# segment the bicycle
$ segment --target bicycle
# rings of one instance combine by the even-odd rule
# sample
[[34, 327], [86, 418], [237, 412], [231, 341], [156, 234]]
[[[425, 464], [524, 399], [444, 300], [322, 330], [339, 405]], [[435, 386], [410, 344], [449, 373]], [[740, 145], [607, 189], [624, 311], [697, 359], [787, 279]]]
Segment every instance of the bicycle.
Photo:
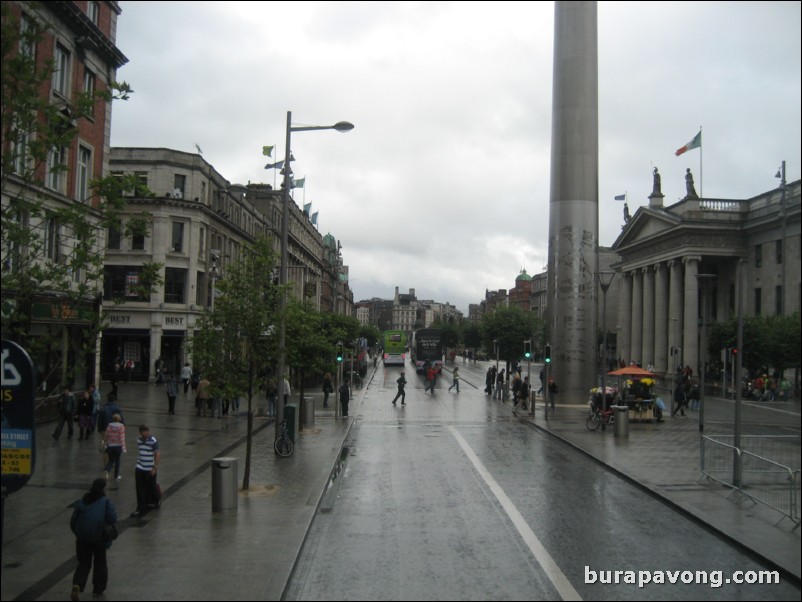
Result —
[[282, 457], [288, 457], [292, 455], [294, 450], [294, 444], [291, 438], [290, 438], [286, 420], [282, 420], [281, 424], [280, 433], [274, 443], [274, 447], [275, 453]]
[[608, 407], [607, 410], [603, 410], [594, 403], [591, 407], [591, 412], [586, 421], [586, 428], [590, 431], [596, 431], [603, 423], [606, 425], [613, 425], [615, 420], [615, 412], [612, 407]]

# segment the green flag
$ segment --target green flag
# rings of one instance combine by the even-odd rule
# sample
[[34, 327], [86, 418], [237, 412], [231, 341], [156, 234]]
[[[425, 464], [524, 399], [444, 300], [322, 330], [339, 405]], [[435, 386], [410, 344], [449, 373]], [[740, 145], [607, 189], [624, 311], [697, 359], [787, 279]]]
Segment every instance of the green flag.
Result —
[[272, 157], [272, 151], [274, 148], [274, 146], [263, 146], [263, 155], [265, 156]]

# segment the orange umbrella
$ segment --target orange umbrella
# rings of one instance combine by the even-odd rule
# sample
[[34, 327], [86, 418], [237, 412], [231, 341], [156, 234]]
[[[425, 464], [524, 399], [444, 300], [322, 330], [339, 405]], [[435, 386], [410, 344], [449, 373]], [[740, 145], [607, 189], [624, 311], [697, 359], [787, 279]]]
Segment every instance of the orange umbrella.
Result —
[[647, 370], [641, 368], [635, 365], [624, 367], [607, 373], [608, 375], [619, 376], [626, 376], [649, 377], [655, 377], [655, 374]]

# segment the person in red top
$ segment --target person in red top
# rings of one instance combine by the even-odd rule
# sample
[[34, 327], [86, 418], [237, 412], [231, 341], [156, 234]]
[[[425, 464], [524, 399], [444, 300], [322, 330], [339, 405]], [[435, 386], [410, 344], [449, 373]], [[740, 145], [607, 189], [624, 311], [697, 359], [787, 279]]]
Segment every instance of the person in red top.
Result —
[[437, 371], [431, 364], [427, 371], [427, 384], [424, 390], [425, 394], [427, 390], [431, 390], [432, 394], [434, 394], [434, 391], [437, 380]]

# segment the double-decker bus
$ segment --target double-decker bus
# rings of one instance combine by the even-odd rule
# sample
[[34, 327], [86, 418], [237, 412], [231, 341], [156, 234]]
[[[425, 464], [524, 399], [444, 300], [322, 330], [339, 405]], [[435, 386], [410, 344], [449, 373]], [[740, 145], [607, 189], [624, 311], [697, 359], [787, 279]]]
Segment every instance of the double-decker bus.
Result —
[[423, 373], [427, 363], [433, 366], [438, 372], [442, 372], [442, 355], [440, 341], [442, 332], [438, 329], [420, 329], [414, 332], [411, 347], [411, 359], [418, 373]]
[[398, 330], [389, 330], [384, 332], [383, 343], [383, 360], [385, 366], [394, 365], [398, 365], [403, 366], [405, 362], [406, 352], [406, 335], [404, 331]]

